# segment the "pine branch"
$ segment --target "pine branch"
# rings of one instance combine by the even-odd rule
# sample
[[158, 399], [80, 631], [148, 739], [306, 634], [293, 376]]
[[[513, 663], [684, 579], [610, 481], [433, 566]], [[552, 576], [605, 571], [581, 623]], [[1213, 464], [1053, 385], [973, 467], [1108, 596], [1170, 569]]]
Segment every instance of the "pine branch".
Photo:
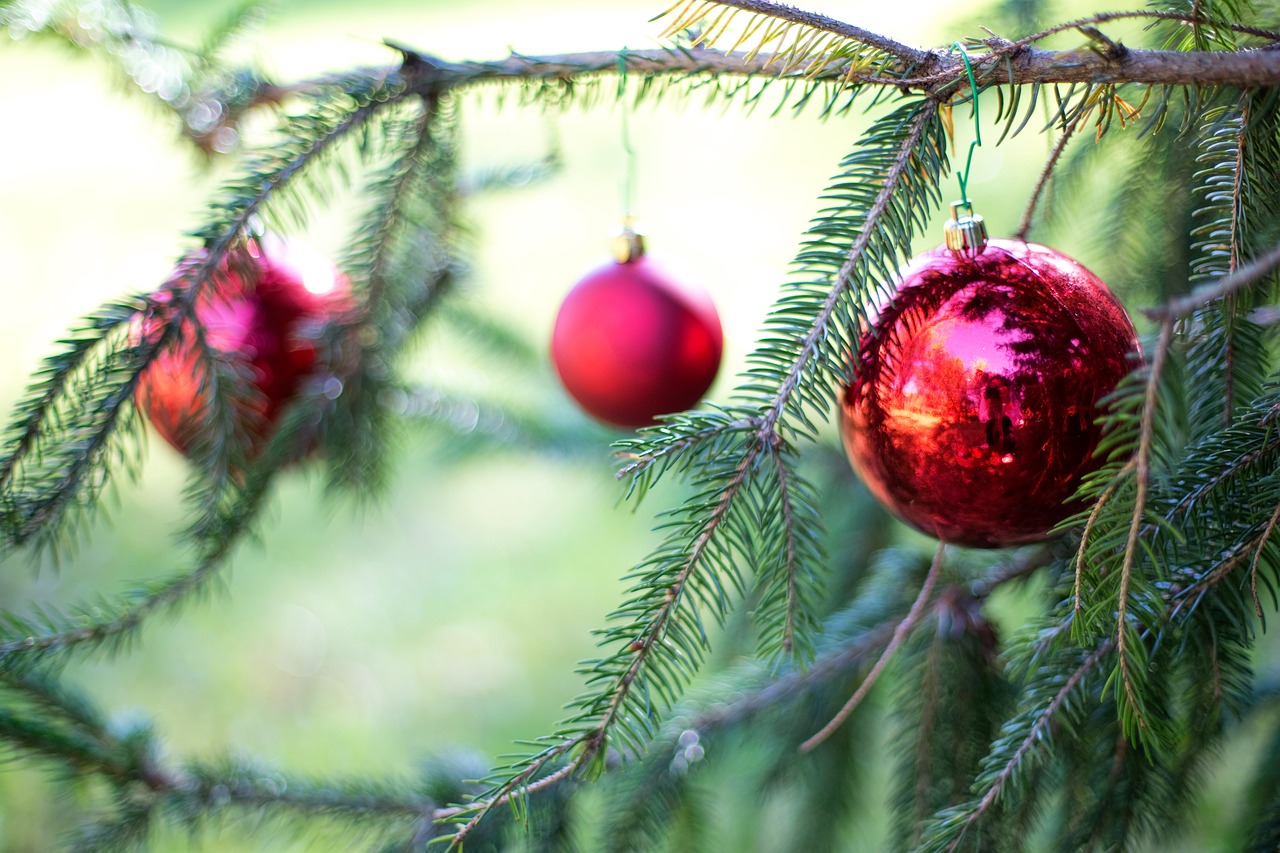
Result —
[[1144, 660], [1133, 654], [1136, 632], [1131, 633], [1128, 618], [1131, 584], [1138, 547], [1138, 539], [1146, 509], [1146, 494], [1151, 479], [1150, 460], [1159, 387], [1172, 336], [1172, 322], [1167, 321], [1162, 326], [1149, 374], [1139, 434], [1139, 445], [1135, 460], [1134, 472], [1136, 491], [1133, 501], [1133, 515], [1123, 556], [1118, 597], [1116, 648], [1119, 664], [1120, 689], [1116, 695], [1126, 735], [1134, 736], [1149, 728], [1140, 691], [1134, 684], [1140, 678]]
[[[160, 762], [154, 733], [146, 725], [124, 728], [109, 723], [84, 697], [74, 693], [44, 672], [27, 672], [15, 677], [0, 677], [0, 684], [24, 709], [0, 704], [0, 738], [9, 748], [63, 766], [76, 775], [100, 777], [119, 792], [116, 811], [78, 829], [82, 849], [107, 849], [101, 845], [130, 827], [143, 831], [158, 819], [173, 821], [192, 831], [227, 812], [257, 813], [277, 819], [290, 815], [305, 822], [328, 818], [384, 835], [398, 826], [428, 825], [436, 807], [429, 798], [404, 792], [404, 782], [380, 783], [362, 780], [320, 781], [284, 776], [275, 769], [230, 759], [168, 767]], [[144, 832], [124, 832], [124, 849], [146, 838]]]
[[[109, 303], [89, 318], [68, 350], [46, 360], [46, 380], [34, 388], [9, 429], [9, 450], [0, 466], [0, 494], [13, 517], [5, 536], [18, 544], [38, 535], [50, 542], [69, 507], [90, 504], [108, 480], [121, 422], [136, 424], [131, 403], [142, 374], [163, 349], [177, 341], [184, 330], [196, 329], [194, 343], [212, 355], [194, 319], [196, 304], [217, 279], [231, 251], [269, 199], [332, 146], [407, 94], [394, 74], [385, 80], [360, 77], [345, 82], [350, 101], [294, 120], [294, 135], [247, 167], [245, 177], [227, 188], [229, 198], [214, 205], [214, 220], [197, 234], [206, 241], [204, 255], [180, 267], [180, 278], [170, 283], [174, 295], [167, 324], [138, 341], [131, 340], [127, 328], [139, 311], [138, 303]], [[228, 486], [232, 446], [214, 444], [202, 467], [224, 473], [205, 494], [203, 519], [212, 519], [221, 491]], [[235, 401], [213, 392], [205, 419], [210, 424], [233, 424]], [[217, 385], [235, 387], [235, 383], [218, 383], [221, 359], [210, 358], [205, 373]]]
[[[1035, 49], [999, 39], [990, 53], [969, 57], [976, 75], [1011, 85], [1042, 84], [1107, 84], [1138, 83], [1152, 85], [1235, 87], [1268, 87], [1280, 84], [1280, 51], [1271, 50], [1194, 52], [1128, 49], [1120, 56], [1103, 56], [1091, 51], [1062, 52]], [[635, 50], [537, 56], [513, 55], [503, 61], [453, 63], [389, 42], [423, 68], [413, 85], [419, 93], [434, 93], [494, 82], [569, 81], [614, 73], [622, 61], [630, 74], [648, 77], [672, 76], [681, 77], [727, 75], [774, 76], [779, 70], [758, 57], [748, 60], [743, 53], [726, 54], [701, 48]], [[799, 80], [920, 88], [932, 92], [954, 90], [966, 77], [963, 61], [933, 50], [925, 74], [914, 68], [888, 68], [876, 75], [850, 75], [847, 67], [826, 68], [815, 73], [790, 72]]]
[[14, 638], [0, 642], [0, 673], [28, 665], [28, 658], [42, 659], [86, 644], [96, 648], [109, 641], [118, 648], [136, 634], [149, 616], [169, 611], [209, 585], [216, 578], [226, 559], [255, 519], [267, 494], [272, 472], [281, 464], [281, 445], [288, 443], [278, 438], [264, 450], [264, 465], [253, 472], [217, 520], [218, 535], [208, 537], [195, 568], [151, 587], [126, 594], [114, 602], [102, 601], [82, 606], [69, 614], [46, 613], [42, 624], [7, 616], [0, 635]]
[[1204, 285], [1181, 297], [1171, 300], [1163, 306], [1143, 310], [1151, 319], [1159, 321], [1174, 320], [1185, 316], [1201, 306], [1226, 297], [1256, 283], [1280, 267], [1280, 244], [1274, 249], [1211, 284]]
[[1062, 716], [1076, 711], [1086, 679], [1093, 675], [1113, 648], [1113, 642], [1107, 639], [1091, 653], [1081, 659], [1063, 679], [1059, 673], [1046, 674], [1058, 687], [1046, 704], [1029, 713], [1023, 712], [1006, 724], [987, 759], [980, 777], [981, 798], [967, 807], [944, 811], [927, 830], [921, 851], [954, 851], [959, 849], [968, 832], [1001, 801], [1007, 788], [1016, 786], [1043, 763], [1052, 746], [1052, 732]]
[[[781, 631], [770, 633], [781, 637], [780, 648], [783, 654], [790, 655], [795, 649], [797, 631], [796, 626], [801, 611], [799, 600], [801, 593], [797, 587], [801, 579], [801, 566], [812, 561], [799, 562], [798, 551], [802, 547], [797, 541], [803, 528], [798, 527], [792, 504], [795, 489], [791, 483], [788, 466], [780, 454], [773, 454], [774, 468], [779, 490], [779, 502], [781, 517], [781, 534], [784, 544], [784, 556], [782, 563], [784, 570], [785, 605], [780, 609], [785, 614]], [[764, 609], [771, 610], [766, 604]]]
[[19, 0], [0, 9], [0, 27], [16, 38], [43, 36], [59, 39], [104, 61], [126, 83], [128, 91], [146, 98], [180, 120], [182, 134], [208, 156], [228, 153], [239, 145], [239, 128], [247, 116], [264, 108], [275, 108], [290, 94], [309, 90], [310, 85], [278, 86], [269, 82], [259, 70], [247, 67], [225, 68], [220, 56], [263, 18], [264, 0], [246, 0], [197, 47], [183, 46], [160, 35], [154, 15], [128, 0], [54, 0], [50, 2]]
[[323, 444], [333, 450], [329, 476], [332, 483], [367, 488], [383, 483], [388, 423], [396, 413], [389, 410], [387, 400], [395, 398], [395, 363], [427, 317], [437, 309], [458, 278], [460, 266], [455, 205], [457, 176], [456, 149], [457, 119], [452, 103], [431, 97], [412, 104], [416, 111], [391, 129], [395, 147], [390, 165], [374, 178], [368, 190], [372, 204], [348, 250], [344, 268], [363, 297], [361, 310], [347, 336], [355, 342], [355, 368], [346, 378], [333, 415], [324, 421]]
[[[802, 31], [828, 33], [843, 39], [870, 47], [884, 54], [895, 57], [905, 66], [919, 65], [931, 59], [929, 52], [906, 45], [873, 32], [825, 16], [762, 0], [681, 0], [654, 20], [673, 14], [674, 20], [663, 35], [669, 35], [705, 22], [716, 6], [746, 11], [754, 16], [776, 20], [798, 27]], [[784, 30], [767, 30], [762, 39], [762, 46], [772, 41], [785, 42]], [[729, 28], [729, 20], [721, 24], [712, 24], [707, 29], [708, 35], [698, 38], [710, 45], [713, 41], [709, 35], [718, 29], [721, 34]], [[770, 60], [786, 67], [789, 63], [787, 54], [779, 50]], [[748, 32], [761, 29], [758, 22], [754, 27], [748, 24]], [[796, 45], [803, 43], [803, 35], [796, 35]], [[739, 43], [750, 38], [749, 34], [739, 39]]]

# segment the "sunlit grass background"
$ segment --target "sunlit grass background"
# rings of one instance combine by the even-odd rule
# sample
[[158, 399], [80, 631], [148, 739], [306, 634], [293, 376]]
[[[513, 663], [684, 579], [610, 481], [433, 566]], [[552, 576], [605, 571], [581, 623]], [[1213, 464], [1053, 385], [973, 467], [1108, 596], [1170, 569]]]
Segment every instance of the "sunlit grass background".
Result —
[[[123, 654], [77, 661], [70, 671], [111, 713], [152, 718], [173, 757], [245, 753], [294, 772], [410, 777], [429, 753], [466, 751], [484, 768], [516, 740], [547, 733], [582, 686], [573, 666], [594, 653], [592, 636], [624, 588], [619, 578], [654, 545], [653, 513], [675, 500], [679, 487], [668, 487], [635, 511], [621, 505], [606, 441], [583, 460], [544, 459], [510, 450], [451, 464], [440, 439], [409, 429], [396, 449], [391, 486], [370, 504], [322, 494], [317, 476], [286, 474], [257, 542], [238, 549], [219, 593], [144, 631], [140, 645]], [[6, 417], [40, 359], [70, 323], [109, 296], [150, 289], [163, 280], [232, 162], [206, 166], [183, 144], [169, 118], [120, 87], [96, 61], [49, 42], [15, 43], [0, 36], [0, 365], [0, 401]], [[638, 174], [635, 199], [653, 251], [713, 292], [727, 330], [726, 365], [710, 396], [725, 395], [774, 296], [820, 191], [867, 121], [859, 113], [833, 120], [704, 107], [697, 99], [638, 108], [630, 122]], [[548, 182], [470, 200], [476, 272], [464, 296], [544, 349], [558, 300], [577, 277], [604, 257], [606, 235], [619, 219], [625, 165], [617, 109], [611, 104], [549, 116], [480, 96], [464, 102], [468, 169], [537, 160], [556, 139], [566, 166]], [[654, 45], [662, 2], [333, 2], [281, 3], [251, 50], [282, 80], [359, 65], [395, 62], [383, 36], [453, 59]], [[120, 485], [75, 555], [58, 567], [20, 554], [0, 564], [0, 602], [15, 609], [117, 593], [131, 580], [163, 577], [188, 565], [181, 545], [183, 461], [155, 439], [139, 483]], [[1010, 146], [981, 150], [970, 190], [997, 235], [1013, 229], [1050, 140], [1030, 132]], [[0, 773], [0, 851], [46, 851], [66, 827], [43, 773], [16, 764]], [[831, 0], [820, 11], [920, 45], [956, 37], [954, 3], [872, 4]], [[327, 850], [232, 829], [211, 837], [166, 836], [157, 850]], [[193, 41], [237, 3], [152, 2], [175, 41]], [[413, 372], [442, 381], [481, 370], [467, 346], [433, 347], [428, 338]], [[489, 381], [517, 400], [545, 397], [574, 417], [545, 368], [535, 381], [485, 361]], [[337, 254], [347, 223], [327, 218], [315, 230], [324, 247]], [[1089, 265], [1103, 261], [1083, 238], [1071, 250]], [[970, 134], [958, 112], [962, 147]]]

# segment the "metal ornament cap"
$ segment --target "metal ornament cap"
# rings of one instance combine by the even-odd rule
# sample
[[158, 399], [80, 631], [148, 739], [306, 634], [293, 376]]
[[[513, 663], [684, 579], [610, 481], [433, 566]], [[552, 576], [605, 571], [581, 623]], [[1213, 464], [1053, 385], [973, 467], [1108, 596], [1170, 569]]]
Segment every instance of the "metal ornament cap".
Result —
[[616, 262], [620, 264], [625, 264], [645, 256], [645, 249], [643, 233], [636, 228], [634, 217], [627, 216], [623, 224], [610, 238], [610, 250]]
[[916, 257], [901, 273], [901, 287], [862, 332], [852, 380], [842, 389], [841, 430], [846, 453], [859, 477], [889, 510], [916, 529], [949, 543], [973, 547], [1002, 547], [1043, 540], [1063, 520], [1081, 508], [1071, 500], [1083, 477], [1098, 468], [1099, 403], [1132, 368], [1140, 347], [1131, 319], [1105, 283], [1068, 256], [1038, 244], [997, 238], [973, 255], [942, 246]]
[[[983, 216], [973, 213], [972, 204], [964, 200], [951, 203], [952, 216], [944, 225], [944, 243], [948, 249], [970, 255], [976, 255], [982, 252], [988, 241], [988, 235]], [[960, 213], [962, 209], [968, 210], [965, 214]]]

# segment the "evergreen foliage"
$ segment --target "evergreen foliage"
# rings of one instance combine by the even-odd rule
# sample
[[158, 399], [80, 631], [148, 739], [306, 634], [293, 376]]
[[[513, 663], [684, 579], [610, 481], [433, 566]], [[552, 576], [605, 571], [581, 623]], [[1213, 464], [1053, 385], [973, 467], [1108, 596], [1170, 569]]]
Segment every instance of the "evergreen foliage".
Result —
[[[396, 63], [282, 85], [222, 58], [263, 10], [251, 2], [192, 51], [169, 45], [127, 0], [0, 2], [0, 31], [62, 41], [99, 56], [134, 88], [172, 113], [199, 151], [234, 164], [171, 278], [149, 294], [118, 298], [89, 313], [52, 349], [0, 435], [0, 553], [19, 562], [47, 552], [72, 561], [107, 487], [142, 464], [143, 417], [132, 401], [146, 367], [179, 339], [196, 346], [205, 398], [186, 496], [191, 564], [167, 578], [61, 610], [0, 607], [0, 741], [8, 757], [51, 768], [62, 785], [95, 784], [106, 791], [66, 840], [74, 850], [145, 849], [165, 826], [196, 835], [223, 822], [244, 821], [263, 833], [328, 833], [370, 850], [487, 849], [724, 850], [762, 840], [778, 851], [857, 849], [868, 821], [893, 850], [1148, 849], [1185, 832], [1223, 745], [1254, 736], [1267, 760], [1280, 753], [1274, 668], [1261, 641], [1280, 585], [1280, 389], [1273, 332], [1280, 251], [1280, 43], [1274, 7], [1258, 2], [1182, 2], [1046, 25], [1040, 3], [1012, 0], [989, 14], [1016, 37], [962, 38], [938, 51], [909, 47], [855, 26], [760, 0], [682, 0], [665, 13], [669, 48], [454, 64], [393, 44]], [[834, 120], [861, 108], [870, 119], [819, 198], [793, 264], [729, 397], [615, 442], [626, 499], [638, 503], [665, 479], [684, 483], [684, 500], [661, 514], [661, 542], [631, 570], [564, 721], [493, 771], [437, 760], [421, 779], [306, 779], [233, 756], [167, 761], [148, 722], [108, 720], [62, 671], [69, 654], [124, 654], [147, 622], [178, 610], [215, 585], [272, 498], [275, 474], [288, 465], [324, 466], [330, 488], [374, 495], [386, 479], [390, 446], [407, 421], [443, 428], [442, 452], [465, 454], [501, 444], [541, 453], [573, 453], [607, 440], [607, 432], [405, 380], [400, 369], [425, 329], [456, 328], [498, 353], [532, 361], [527, 342], [452, 298], [467, 273], [466, 195], [553, 173], [557, 160], [477, 177], [459, 174], [460, 98], [481, 87], [552, 112], [619, 99], [769, 105], [776, 117], [809, 107]], [[1087, 202], [1114, 232], [1115, 287], [1148, 317], [1143, 359], [1107, 401], [1100, 469], [1081, 485], [1082, 508], [1048, 544], [1003, 552], [919, 551], [914, 540], [897, 540], [832, 446], [829, 425], [842, 386], [858, 374], [857, 341], [942, 208], [956, 130], [980, 99], [995, 106], [996, 144], [1042, 130], [1056, 140], [1020, 230], [1054, 226]], [[264, 227], [287, 232], [349, 186], [362, 196], [343, 265], [357, 296], [318, 344], [350, 367], [339, 390], [314, 382], [293, 398], [262, 450], [237, 440], [242, 365], [211, 346], [194, 310], [222, 268]], [[1274, 849], [1280, 834], [1280, 789], [1271, 759], [1257, 764], [1232, 830], [1254, 850]], [[1012, 597], [1034, 611], [1019, 631], [1002, 634], [991, 611]], [[1109, 23], [1142, 21], [1145, 52], [1105, 34]], [[268, 115], [270, 137], [254, 142], [245, 121]], [[1116, 163], [1140, 163], [1125, 178], [1096, 180]]]

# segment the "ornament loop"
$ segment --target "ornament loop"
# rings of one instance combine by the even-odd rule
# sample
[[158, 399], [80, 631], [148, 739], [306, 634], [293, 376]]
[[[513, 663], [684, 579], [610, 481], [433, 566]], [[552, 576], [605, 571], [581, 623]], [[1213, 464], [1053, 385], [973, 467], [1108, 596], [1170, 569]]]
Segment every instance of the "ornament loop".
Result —
[[982, 253], [987, 244], [988, 234], [983, 217], [973, 212], [972, 204], [966, 198], [951, 203], [951, 217], [944, 225], [944, 237], [946, 248], [972, 257]]
[[634, 216], [626, 215], [623, 220], [621, 228], [612, 235], [610, 242], [611, 251], [618, 264], [625, 264], [637, 260], [645, 254], [643, 235], [636, 227]]

